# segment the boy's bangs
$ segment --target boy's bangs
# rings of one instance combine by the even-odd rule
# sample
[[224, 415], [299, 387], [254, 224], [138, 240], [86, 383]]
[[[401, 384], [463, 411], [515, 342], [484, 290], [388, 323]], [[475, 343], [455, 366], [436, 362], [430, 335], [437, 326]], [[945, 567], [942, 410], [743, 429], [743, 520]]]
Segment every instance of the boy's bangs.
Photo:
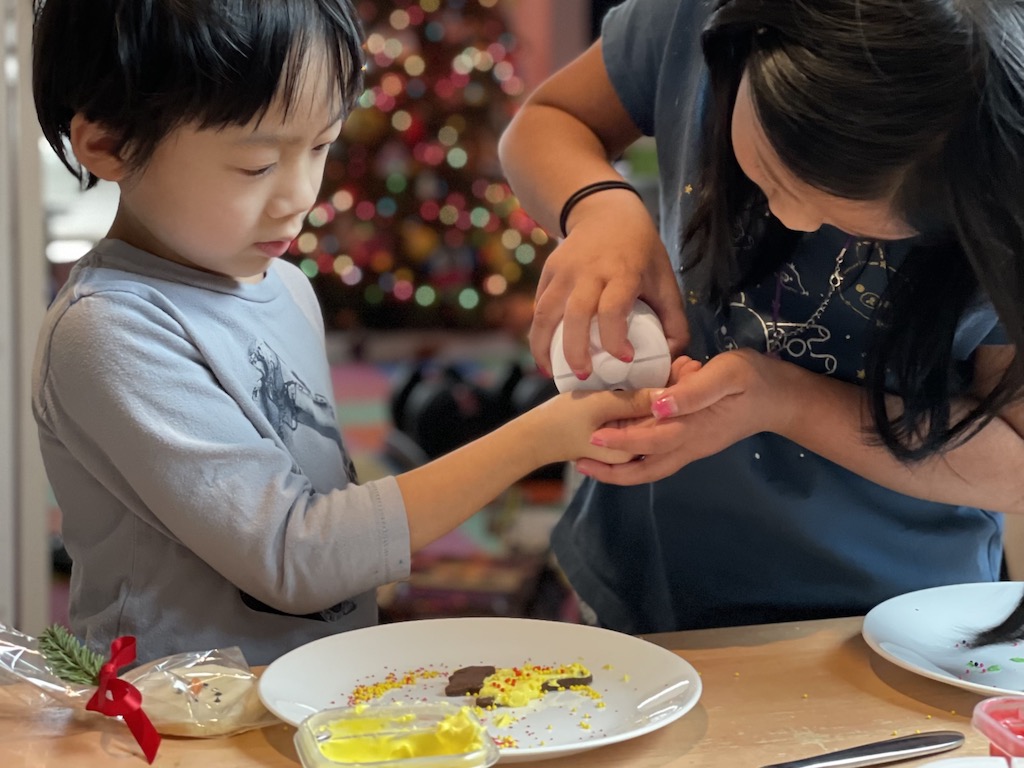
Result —
[[362, 59], [360, 27], [344, 5], [330, 0], [292, 0], [286, 3], [273, 0], [222, 0], [211, 3], [202, 13], [171, 13], [167, 24], [151, 24], [152, 36], [131, 53], [123, 40], [121, 54], [148, 60], [157, 66], [125, 67], [139, 74], [143, 82], [128, 85], [160, 114], [180, 114], [179, 124], [197, 123], [204, 128], [246, 124], [260, 117], [279, 99], [286, 114], [294, 108], [306, 76], [324, 78], [323, 86], [331, 98], [338, 98], [337, 112], [346, 114], [362, 90]]

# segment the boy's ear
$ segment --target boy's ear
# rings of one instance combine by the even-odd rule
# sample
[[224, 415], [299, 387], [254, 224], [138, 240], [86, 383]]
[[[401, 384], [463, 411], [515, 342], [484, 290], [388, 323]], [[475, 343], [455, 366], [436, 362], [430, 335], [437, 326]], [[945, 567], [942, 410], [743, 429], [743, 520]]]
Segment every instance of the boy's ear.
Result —
[[117, 137], [104, 125], [89, 120], [81, 113], [77, 113], [72, 119], [70, 127], [70, 144], [75, 157], [81, 165], [98, 178], [108, 181], [119, 182], [127, 175], [125, 164], [119, 155], [117, 149], [119, 143]]

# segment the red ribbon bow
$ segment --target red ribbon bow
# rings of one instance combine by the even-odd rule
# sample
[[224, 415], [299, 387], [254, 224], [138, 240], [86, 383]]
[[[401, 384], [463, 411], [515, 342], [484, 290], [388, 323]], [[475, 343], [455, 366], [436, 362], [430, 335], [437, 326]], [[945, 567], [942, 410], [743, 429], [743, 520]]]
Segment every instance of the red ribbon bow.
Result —
[[97, 690], [87, 704], [85, 709], [113, 717], [121, 716], [150, 764], [155, 758], [161, 739], [148, 717], [142, 710], [142, 695], [135, 687], [117, 676], [117, 670], [131, 663], [136, 657], [136, 641], [134, 637], [126, 636], [115, 639], [111, 644], [110, 660], [101, 666]]

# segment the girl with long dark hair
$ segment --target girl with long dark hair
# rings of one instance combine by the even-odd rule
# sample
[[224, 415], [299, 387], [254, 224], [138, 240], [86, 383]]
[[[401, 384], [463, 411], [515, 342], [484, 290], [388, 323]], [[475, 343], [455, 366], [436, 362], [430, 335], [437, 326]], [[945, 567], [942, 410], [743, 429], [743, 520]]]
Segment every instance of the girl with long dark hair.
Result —
[[[672, 347], [703, 364], [656, 396], [649, 421], [597, 430], [594, 443], [630, 451], [644, 459], [614, 467], [587, 460], [577, 463], [586, 478], [554, 533], [554, 550], [577, 592], [601, 624], [625, 631], [643, 632], [857, 614], [896, 594], [939, 584], [998, 579], [1002, 556], [1002, 513], [1024, 512], [1024, 410], [1020, 403], [1022, 368], [1014, 352], [1024, 341], [1024, 7], [1017, 0], [628, 0], [607, 15], [600, 41], [534, 92], [502, 138], [502, 158], [508, 177], [528, 212], [566, 239], [547, 260], [538, 293], [530, 346], [542, 366], [548, 364], [553, 327], [564, 318], [565, 357], [581, 379], [590, 373], [586, 329], [596, 316], [606, 350], [629, 361], [624, 318], [638, 295], [658, 311]], [[660, 170], [660, 234], [643, 204], [612, 163], [640, 135], [655, 136]]]

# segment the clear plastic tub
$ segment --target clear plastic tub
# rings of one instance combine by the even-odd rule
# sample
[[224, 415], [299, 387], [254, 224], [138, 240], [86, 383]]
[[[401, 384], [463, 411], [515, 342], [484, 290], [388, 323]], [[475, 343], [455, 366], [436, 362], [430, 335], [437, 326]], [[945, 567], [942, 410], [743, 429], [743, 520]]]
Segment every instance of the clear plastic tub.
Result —
[[499, 750], [480, 721], [469, 707], [438, 702], [434, 703], [376, 706], [359, 705], [352, 707], [325, 710], [309, 717], [300, 724], [294, 739], [297, 752], [304, 768], [372, 767], [377, 768], [488, 768], [499, 759]]
[[989, 740], [991, 755], [1005, 758], [1024, 757], [1024, 696], [1007, 696], [984, 699], [975, 706], [972, 716], [972, 726]]

